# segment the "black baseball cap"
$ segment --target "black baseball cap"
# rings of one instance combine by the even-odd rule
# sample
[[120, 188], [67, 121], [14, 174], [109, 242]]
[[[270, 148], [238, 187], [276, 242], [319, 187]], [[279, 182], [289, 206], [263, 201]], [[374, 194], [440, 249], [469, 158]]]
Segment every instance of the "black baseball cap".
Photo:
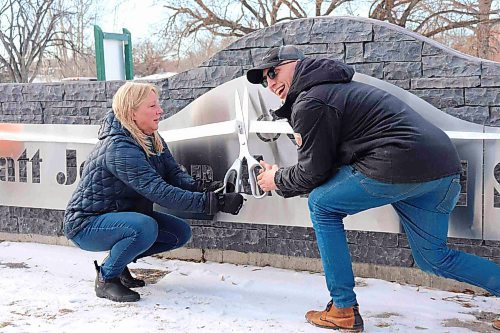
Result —
[[304, 54], [300, 50], [295, 47], [291, 45], [284, 45], [286, 46], [275, 47], [270, 49], [263, 57], [260, 65], [256, 67], [249, 70], [246, 75], [248, 81], [254, 84], [261, 84], [263, 77], [263, 70], [277, 65], [282, 62], [286, 60], [301, 60], [305, 58]]

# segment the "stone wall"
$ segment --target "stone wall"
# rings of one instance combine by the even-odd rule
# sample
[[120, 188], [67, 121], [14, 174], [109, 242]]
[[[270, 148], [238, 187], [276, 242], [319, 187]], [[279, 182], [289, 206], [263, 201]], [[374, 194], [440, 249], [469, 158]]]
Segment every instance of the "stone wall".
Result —
[[[257, 62], [270, 47], [286, 44], [296, 45], [308, 56], [338, 59], [353, 65], [357, 71], [387, 81], [411, 92], [432, 104], [442, 111], [471, 122], [500, 127], [500, 63], [480, 59], [464, 55], [399, 27], [374, 20], [342, 17], [303, 19], [273, 26], [243, 37], [198, 67], [167, 79], [155, 82], [162, 90], [161, 101], [166, 117], [176, 113], [202, 94], [219, 85], [242, 75]], [[36, 84], [0, 84], [0, 122], [51, 124], [97, 124], [110, 107], [113, 94], [123, 81]], [[319, 258], [313, 230], [309, 228], [198, 221], [191, 221], [194, 236], [188, 247], [202, 249], [216, 249], [249, 253], [268, 253], [292, 257]], [[348, 231], [348, 239], [354, 262], [401, 267], [413, 267], [414, 263], [405, 235], [370, 232]], [[0, 206], [0, 233], [62, 236], [62, 212], [43, 209]], [[500, 262], [500, 241], [449, 239], [450, 246]]]

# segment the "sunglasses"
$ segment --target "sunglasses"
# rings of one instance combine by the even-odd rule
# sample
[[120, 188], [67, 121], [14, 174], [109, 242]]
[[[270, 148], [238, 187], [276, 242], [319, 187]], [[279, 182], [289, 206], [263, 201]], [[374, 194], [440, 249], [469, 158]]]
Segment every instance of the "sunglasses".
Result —
[[296, 61], [298, 60], [290, 60], [292, 61], [288, 61], [280, 63], [272, 67], [270, 67], [267, 73], [267, 76], [263, 76], [261, 83], [263, 87], [267, 88], [268, 86], [267, 78], [271, 79], [275, 79], [277, 75], [277, 74], [275, 71], [276, 68], [280, 66], [282, 66]]

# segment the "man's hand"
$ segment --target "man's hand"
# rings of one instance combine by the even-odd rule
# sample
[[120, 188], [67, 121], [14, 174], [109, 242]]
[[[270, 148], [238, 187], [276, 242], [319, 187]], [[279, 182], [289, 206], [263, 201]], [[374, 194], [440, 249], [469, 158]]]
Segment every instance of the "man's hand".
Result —
[[265, 161], [261, 161], [260, 164], [263, 168], [257, 178], [259, 187], [265, 192], [268, 192], [272, 190], [276, 190], [277, 188], [276, 183], [275, 185], [274, 178], [275, 174], [278, 169], [278, 165], [271, 165]]

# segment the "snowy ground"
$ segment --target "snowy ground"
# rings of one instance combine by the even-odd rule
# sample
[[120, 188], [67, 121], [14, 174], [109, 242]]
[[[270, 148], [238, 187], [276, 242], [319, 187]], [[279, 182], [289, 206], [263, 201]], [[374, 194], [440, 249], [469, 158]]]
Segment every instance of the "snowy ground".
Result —
[[[93, 286], [95, 276], [92, 260], [104, 258], [105, 254], [85, 252], [76, 248], [26, 243], [0, 242], [0, 332], [177, 332], [263, 332], [331, 332], [309, 325], [303, 317], [307, 310], [324, 308], [328, 300], [323, 275], [272, 268], [211, 263], [198, 263], [148, 258], [130, 266], [134, 274], [149, 276], [149, 285], [139, 289], [141, 300], [135, 303], [116, 303], [95, 297]], [[357, 279], [357, 292], [367, 332], [493, 332], [491, 321], [500, 311], [500, 298], [452, 293], [412, 286], [406, 286], [375, 279]]]

